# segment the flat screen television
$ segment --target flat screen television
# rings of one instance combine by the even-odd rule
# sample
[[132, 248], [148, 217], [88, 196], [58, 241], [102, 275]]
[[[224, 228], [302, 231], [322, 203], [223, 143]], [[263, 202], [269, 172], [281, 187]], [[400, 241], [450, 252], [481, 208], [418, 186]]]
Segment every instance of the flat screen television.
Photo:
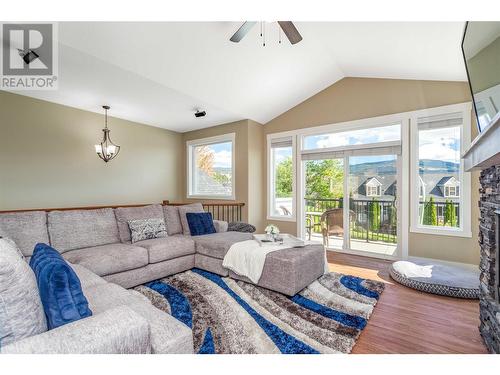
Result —
[[500, 22], [467, 22], [465, 26], [462, 42], [462, 51], [465, 64], [476, 116], [478, 129], [480, 133], [500, 118]]

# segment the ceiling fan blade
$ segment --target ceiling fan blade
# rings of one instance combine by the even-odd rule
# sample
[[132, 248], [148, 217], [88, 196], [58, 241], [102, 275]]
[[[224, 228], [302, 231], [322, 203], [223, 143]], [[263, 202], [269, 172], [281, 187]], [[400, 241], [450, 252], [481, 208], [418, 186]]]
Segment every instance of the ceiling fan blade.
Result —
[[302, 37], [295, 26], [291, 21], [278, 21], [278, 23], [289, 40], [292, 45], [297, 43], [301, 41], [303, 39]]
[[230, 41], [237, 43], [241, 41], [241, 40], [250, 30], [256, 23], [255, 21], [247, 21], [243, 23], [243, 24], [230, 39]]

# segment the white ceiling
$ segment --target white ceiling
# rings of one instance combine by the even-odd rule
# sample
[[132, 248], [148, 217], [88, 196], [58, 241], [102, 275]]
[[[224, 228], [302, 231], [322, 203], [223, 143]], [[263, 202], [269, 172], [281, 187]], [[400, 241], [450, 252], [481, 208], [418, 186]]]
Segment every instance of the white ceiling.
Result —
[[[262, 123], [267, 122], [342, 78], [347, 76], [439, 80], [466, 80], [460, 49], [463, 23], [295, 23], [304, 40], [292, 47], [286, 39], [278, 45], [278, 27], [276, 23], [266, 24], [266, 47], [262, 46], [259, 34], [260, 28], [258, 23], [241, 42], [236, 44], [228, 40], [242, 22], [96, 23], [59, 23], [59, 90], [52, 91], [16, 92], [21, 94], [100, 113], [102, 104], [110, 104], [112, 116], [182, 132], [247, 118]], [[198, 107], [208, 112], [205, 118], [194, 118], [194, 110]]]

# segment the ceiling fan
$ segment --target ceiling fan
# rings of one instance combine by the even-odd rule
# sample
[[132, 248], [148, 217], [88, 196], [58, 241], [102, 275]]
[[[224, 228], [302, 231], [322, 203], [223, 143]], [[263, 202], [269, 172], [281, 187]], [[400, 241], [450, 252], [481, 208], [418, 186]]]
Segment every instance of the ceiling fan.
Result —
[[[292, 21], [277, 21], [277, 22], [292, 45], [293, 45], [301, 41], [302, 37], [295, 26]], [[237, 43], [241, 41], [243, 38], [251, 29], [257, 22], [255, 21], [247, 21], [243, 23], [243, 24], [230, 39], [230, 41]]]

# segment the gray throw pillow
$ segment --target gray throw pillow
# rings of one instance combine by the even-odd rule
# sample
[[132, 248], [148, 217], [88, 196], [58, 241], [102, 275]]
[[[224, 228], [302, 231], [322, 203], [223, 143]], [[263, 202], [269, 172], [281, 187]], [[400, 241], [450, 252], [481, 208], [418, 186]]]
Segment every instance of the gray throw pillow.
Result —
[[183, 232], [184, 235], [190, 235], [190, 231], [189, 226], [186, 215], [188, 213], [200, 213], [205, 212], [201, 203], [192, 203], [194, 204], [183, 205], [178, 207], [180, 219], [182, 224]]
[[132, 220], [128, 222], [131, 234], [131, 242], [133, 243], [144, 240], [159, 238], [163, 238], [168, 236], [166, 229], [165, 222], [163, 218], [151, 218], [149, 219]]
[[34, 273], [28, 264], [24, 259], [15, 243], [11, 240], [6, 238], [0, 238], [0, 347], [4, 346], [24, 338], [36, 335], [47, 331], [47, 324], [39, 293], [38, 287]]

